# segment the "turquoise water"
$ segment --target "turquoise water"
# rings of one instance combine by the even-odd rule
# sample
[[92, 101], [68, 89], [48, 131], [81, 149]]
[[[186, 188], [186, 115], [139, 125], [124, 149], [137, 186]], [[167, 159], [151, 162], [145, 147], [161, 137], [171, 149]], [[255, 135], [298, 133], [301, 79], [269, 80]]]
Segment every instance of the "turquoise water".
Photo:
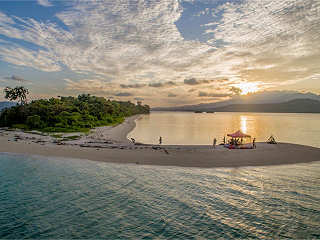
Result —
[[179, 239], [216, 239], [220, 237], [228, 239], [232, 238], [303, 239], [320, 239], [320, 163], [284, 166], [229, 169], [207, 169], [147, 166], [137, 165], [120, 165], [73, 159], [63, 159], [0, 154], [0, 237], [9, 239], [18, 238], [100, 238], [119, 239], [136, 238]]
[[316, 147], [320, 147], [320, 130], [319, 126], [320, 120], [320, 114], [272, 113], [226, 113], [220, 112], [212, 114], [185, 112], [151, 112], [151, 115], [143, 115], [140, 119], [136, 121], [137, 125], [135, 129], [129, 134], [129, 138], [133, 137], [138, 141], [144, 143], [150, 143], [157, 144], [160, 135], [164, 144], [207, 145], [212, 145], [213, 138], [217, 138], [219, 144], [223, 138], [227, 133], [232, 133], [240, 129], [245, 133], [249, 134], [253, 137], [262, 142], [267, 140], [271, 134], [274, 135], [277, 141], [307, 145]]

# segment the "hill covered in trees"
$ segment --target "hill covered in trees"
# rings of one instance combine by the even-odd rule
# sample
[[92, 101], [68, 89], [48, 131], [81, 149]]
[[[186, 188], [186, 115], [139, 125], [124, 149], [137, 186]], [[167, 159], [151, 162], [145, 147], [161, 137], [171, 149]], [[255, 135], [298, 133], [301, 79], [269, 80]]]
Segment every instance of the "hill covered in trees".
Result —
[[77, 97], [64, 97], [47, 99], [35, 100], [28, 104], [23, 104], [2, 110], [0, 117], [0, 127], [15, 127], [30, 130], [39, 130], [47, 132], [63, 132], [86, 131], [94, 127], [108, 125], [112, 125], [120, 123], [127, 117], [137, 114], [146, 114], [150, 112], [150, 109], [148, 105], [136, 105], [130, 102], [115, 101], [107, 100], [102, 97], [91, 96], [86, 94], [82, 94]]
[[234, 104], [217, 108], [212, 109], [212, 111], [217, 112], [259, 112], [282, 113], [320, 113], [320, 101], [309, 99], [296, 99], [294, 100], [282, 103], [266, 104]]
[[219, 102], [215, 104], [203, 104], [186, 106], [166, 108], [156, 108], [151, 110], [156, 111], [174, 111], [209, 112], [259, 112], [282, 113], [320, 113], [320, 101], [315, 100], [311, 99], [295, 99], [290, 101], [278, 103], [250, 104], [229, 104], [229, 101], [223, 102]]

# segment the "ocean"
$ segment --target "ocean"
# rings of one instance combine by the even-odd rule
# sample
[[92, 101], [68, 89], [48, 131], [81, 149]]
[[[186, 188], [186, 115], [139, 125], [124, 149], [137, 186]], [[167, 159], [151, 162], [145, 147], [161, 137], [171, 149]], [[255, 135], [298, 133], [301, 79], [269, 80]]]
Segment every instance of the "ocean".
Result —
[[265, 167], [227, 168], [210, 169], [113, 164], [83, 160], [19, 155], [0, 153], [0, 239], [19, 239], [23, 238], [44, 239], [51, 238], [78, 239], [82, 238], [135, 239], [205, 239], [230, 238], [247, 239], [320, 239], [320, 163]]
[[158, 144], [158, 140], [161, 135], [163, 144], [176, 145], [212, 145], [214, 137], [218, 140], [218, 144], [222, 142], [223, 138], [227, 134], [240, 130], [256, 138], [257, 141], [265, 142], [272, 134], [277, 141], [291, 143], [320, 147], [320, 114], [270, 113], [204, 113], [182, 112], [151, 112], [151, 115], [143, 115], [140, 119], [136, 121], [137, 125], [135, 129], [127, 136], [130, 138], [135, 138], [137, 142]]

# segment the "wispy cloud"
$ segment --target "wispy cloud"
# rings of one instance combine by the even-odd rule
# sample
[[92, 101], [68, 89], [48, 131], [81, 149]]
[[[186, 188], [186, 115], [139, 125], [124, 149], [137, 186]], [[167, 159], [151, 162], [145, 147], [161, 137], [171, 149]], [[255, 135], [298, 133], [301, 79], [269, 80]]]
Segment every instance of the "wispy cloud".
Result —
[[119, 92], [121, 93], [116, 93], [115, 96], [122, 97], [126, 97], [133, 96], [133, 94], [128, 92]]
[[142, 88], [148, 85], [144, 84], [120, 84], [120, 87], [125, 89], [136, 88]]
[[177, 97], [179, 95], [172, 93], [168, 93], [168, 97]]
[[143, 101], [145, 99], [140, 97], [135, 97], [134, 100], [139, 101]]
[[50, 0], [37, 0], [38, 4], [45, 7], [50, 7], [54, 5], [50, 2], [48, 1]]
[[21, 83], [30, 82], [30, 81], [18, 76], [14, 75], [13, 75], [9, 77], [4, 77], [5, 80], [16, 81]]
[[184, 84], [189, 85], [194, 85], [207, 84], [217, 82], [217, 83], [220, 82], [227, 81], [227, 79], [222, 79], [206, 80], [198, 80], [194, 78], [188, 78], [190, 79], [185, 79], [184, 82]]
[[237, 87], [233, 86], [230, 88], [230, 91], [236, 95], [239, 95], [241, 93], [241, 89]]
[[73, 91], [75, 91], [85, 93], [104, 93], [110, 95], [115, 92], [111, 90], [114, 89], [112, 84], [109, 83], [111, 82], [104, 81], [100, 79], [83, 79], [79, 81], [77, 81], [69, 79], [64, 79], [66, 86], [66, 90]]
[[232, 96], [232, 94], [225, 93], [227, 94], [219, 93], [211, 93], [207, 92], [199, 91], [198, 96], [201, 97], [206, 97], [219, 98], [223, 98]]
[[192, 79], [185, 79], [184, 82], [185, 84], [192, 85], [197, 85], [198, 83], [198, 81], [194, 78], [190, 78]]

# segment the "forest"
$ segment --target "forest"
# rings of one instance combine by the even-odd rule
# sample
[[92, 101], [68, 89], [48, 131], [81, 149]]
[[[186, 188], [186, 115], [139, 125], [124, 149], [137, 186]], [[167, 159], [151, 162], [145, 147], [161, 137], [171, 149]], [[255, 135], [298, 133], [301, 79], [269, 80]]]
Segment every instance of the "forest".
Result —
[[77, 97], [64, 97], [45, 99], [35, 100], [29, 103], [19, 104], [15, 106], [2, 110], [0, 117], [0, 127], [5, 127], [18, 128], [28, 130], [39, 130], [45, 132], [85, 132], [94, 127], [110, 125], [115, 125], [123, 122], [126, 117], [138, 114], [148, 114], [150, 111], [150, 106], [138, 103], [137, 105], [130, 102], [110, 100], [108, 100], [102, 97], [91, 96], [90, 94], [82, 94]]

